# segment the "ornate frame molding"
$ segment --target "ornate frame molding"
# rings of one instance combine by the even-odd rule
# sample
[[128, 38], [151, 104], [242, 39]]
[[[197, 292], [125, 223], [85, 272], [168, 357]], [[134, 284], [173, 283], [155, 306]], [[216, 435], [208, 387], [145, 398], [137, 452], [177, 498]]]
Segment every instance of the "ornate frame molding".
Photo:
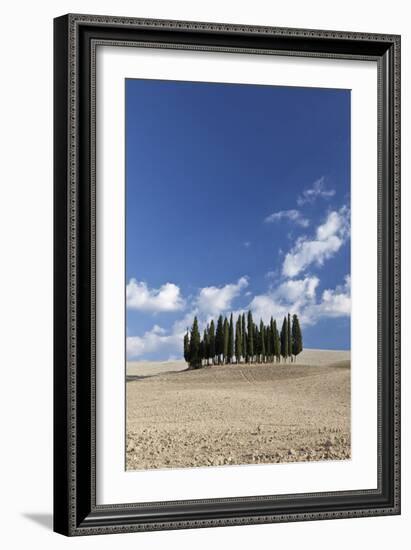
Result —
[[[55, 530], [66, 535], [75, 535], [218, 526], [400, 514], [400, 36], [390, 35], [173, 21], [71, 14], [55, 19], [55, 368]], [[95, 446], [95, 276], [95, 192], [95, 102], [96, 48], [103, 44], [118, 46], [165, 48], [310, 57], [345, 58], [378, 62], [378, 306], [378, 388], [379, 481], [377, 490], [309, 494], [253, 497], [103, 506], [96, 505]], [[84, 244], [85, 231], [88, 245]]]

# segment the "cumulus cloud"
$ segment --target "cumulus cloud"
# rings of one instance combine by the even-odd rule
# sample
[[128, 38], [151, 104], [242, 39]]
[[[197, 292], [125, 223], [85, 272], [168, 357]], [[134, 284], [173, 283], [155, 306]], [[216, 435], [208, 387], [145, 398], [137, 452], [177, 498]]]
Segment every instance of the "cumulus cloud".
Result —
[[164, 284], [158, 289], [150, 289], [145, 282], [140, 282], [132, 277], [126, 287], [126, 302], [128, 308], [138, 310], [150, 312], [169, 312], [181, 310], [185, 307], [185, 302], [181, 295], [180, 289], [177, 285], [168, 282]]
[[274, 294], [262, 294], [254, 297], [250, 303], [248, 308], [252, 311], [254, 318], [258, 320], [261, 319], [267, 324], [271, 317], [278, 319], [287, 314], [287, 309], [286, 304], [280, 302], [276, 300]]
[[[166, 330], [156, 324], [142, 335], [133, 336], [129, 335], [126, 340], [127, 354], [127, 359], [136, 359], [149, 356], [153, 354], [168, 357], [174, 356], [181, 357], [184, 333], [191, 328], [194, 316], [198, 318], [200, 333], [208, 323], [222, 312], [231, 310], [232, 302], [248, 285], [248, 278], [244, 276], [235, 283], [229, 284], [219, 287], [214, 286], [201, 288], [198, 293], [191, 301], [190, 306], [182, 317], [176, 319], [170, 329]], [[144, 292], [145, 308], [147, 308], [147, 300], [159, 295], [165, 284], [158, 291], [149, 291], [149, 299]], [[151, 303], [149, 311], [175, 311], [170, 309], [153, 309]], [[142, 284], [133, 284], [133, 290]], [[142, 309], [138, 301], [138, 309]]]
[[309, 227], [309, 220], [303, 217], [299, 210], [293, 209], [289, 209], [291, 210], [286, 210], [275, 212], [266, 217], [264, 221], [267, 223], [272, 223], [280, 221], [285, 219], [293, 222], [298, 225], [302, 227]]
[[202, 288], [199, 293], [196, 299], [196, 306], [201, 313], [207, 315], [217, 315], [224, 311], [230, 309], [233, 299], [240, 295], [241, 291], [248, 286], [248, 277], [243, 276], [235, 283], [226, 285], [221, 287], [211, 286]]
[[308, 307], [305, 314], [309, 321], [314, 322], [320, 318], [333, 318], [345, 316], [350, 316], [351, 312], [351, 280], [349, 275], [347, 275], [344, 284], [333, 289], [327, 289], [323, 291], [321, 298], [319, 302]]
[[330, 258], [337, 253], [345, 242], [349, 234], [349, 212], [347, 207], [343, 207], [338, 211], [333, 211], [329, 213], [325, 222], [317, 228], [315, 236], [311, 238], [304, 236], [299, 238], [293, 248], [286, 255], [283, 263], [282, 272], [284, 276], [292, 278], [298, 275], [312, 264], [323, 265], [324, 261]]
[[297, 199], [297, 203], [300, 207], [307, 203], [314, 203], [317, 198], [321, 198], [328, 199], [335, 195], [335, 190], [331, 189], [326, 189], [325, 184], [325, 180], [324, 176], [314, 182], [311, 188], [305, 189], [301, 195]]
[[163, 329], [157, 325], [154, 325], [152, 329], [146, 332], [141, 336], [128, 336], [126, 340], [126, 350], [128, 359], [137, 359], [143, 356], [146, 356], [152, 353], [160, 353], [165, 356], [169, 356], [177, 354], [180, 356], [182, 355], [182, 349], [183, 333], [171, 332], [169, 334]]
[[283, 299], [290, 303], [294, 303], [299, 301], [302, 299], [305, 301], [310, 300], [315, 298], [316, 290], [320, 282], [318, 277], [308, 277], [298, 280], [288, 280], [282, 283], [275, 291], [276, 297]]
[[317, 277], [306, 277], [302, 279], [286, 281], [268, 293], [255, 296], [248, 306], [257, 319], [262, 318], [264, 322], [268, 322], [271, 316], [279, 320], [289, 312], [298, 314], [302, 325], [312, 325], [321, 319], [351, 316], [350, 276], [346, 276], [344, 284], [332, 289], [325, 289], [318, 299], [317, 292], [320, 281]]
[[307, 277], [297, 280], [289, 280], [285, 281], [277, 287], [271, 290], [269, 293], [255, 296], [249, 306], [256, 318], [262, 318], [264, 322], [268, 322], [271, 316], [278, 319], [287, 314], [289, 311], [300, 315], [308, 305], [315, 304], [316, 298], [316, 290], [320, 282], [317, 277]]

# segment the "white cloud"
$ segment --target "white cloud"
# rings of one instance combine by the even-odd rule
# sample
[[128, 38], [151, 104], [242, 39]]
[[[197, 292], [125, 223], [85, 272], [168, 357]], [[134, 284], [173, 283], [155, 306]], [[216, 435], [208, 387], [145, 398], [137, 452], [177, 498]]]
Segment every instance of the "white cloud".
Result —
[[[156, 324], [141, 336], [128, 335], [126, 343], [128, 359], [137, 359], [152, 354], [168, 357], [173, 356], [182, 357], [183, 338], [186, 330], [190, 330], [195, 315], [198, 319], [200, 333], [207, 324], [221, 313], [231, 309], [232, 302], [248, 285], [248, 278], [244, 276], [235, 283], [219, 287], [207, 287], [200, 289], [199, 293], [192, 301], [190, 309], [180, 318], [175, 321], [170, 329], [166, 330]], [[157, 296], [165, 285], [154, 294]]]
[[128, 308], [144, 311], [158, 312], [177, 311], [185, 308], [185, 302], [181, 295], [179, 287], [172, 283], [165, 283], [158, 289], [150, 289], [145, 282], [140, 282], [133, 278], [127, 283], [126, 292], [126, 302]]
[[275, 319], [280, 320], [283, 316], [287, 314], [288, 310], [286, 304], [276, 301], [275, 296], [271, 294], [256, 295], [250, 303], [248, 309], [252, 311], [255, 320], [259, 321], [261, 319], [266, 323], [270, 320], [271, 316]]
[[347, 207], [343, 207], [338, 211], [333, 211], [329, 213], [325, 222], [317, 228], [315, 236], [310, 239], [305, 236], [298, 239], [294, 247], [286, 254], [283, 265], [282, 271], [284, 276], [292, 278], [296, 276], [306, 269], [309, 265], [314, 264], [321, 266], [325, 260], [330, 258], [339, 250], [346, 240], [349, 234], [349, 212]]
[[313, 323], [320, 318], [334, 318], [344, 316], [350, 316], [351, 312], [351, 280], [348, 274], [345, 279], [344, 285], [338, 286], [334, 289], [327, 289], [323, 291], [320, 302], [309, 307], [305, 313], [307, 318]]
[[126, 339], [126, 349], [127, 359], [137, 358], [144, 354], [145, 350], [144, 337], [136, 336], [128, 336]]
[[327, 217], [325, 223], [317, 227], [316, 236], [319, 241], [324, 241], [338, 234], [342, 236], [346, 234], [348, 230], [348, 212], [347, 208], [342, 208], [339, 212], [335, 211], [330, 212]]
[[153, 327], [151, 332], [154, 334], [161, 335], [163, 335], [167, 332], [163, 328], [156, 324]]
[[275, 292], [276, 297], [283, 299], [290, 303], [296, 302], [302, 299], [307, 300], [315, 299], [316, 290], [320, 281], [319, 281], [318, 277], [307, 277], [299, 280], [287, 280], [278, 287]]
[[324, 176], [314, 182], [311, 188], [305, 189], [301, 195], [297, 199], [297, 203], [300, 207], [307, 203], [314, 203], [317, 198], [321, 198], [328, 199], [335, 195], [335, 190], [325, 188], [325, 180]]
[[289, 312], [296, 313], [300, 315], [306, 306], [315, 303], [316, 291], [320, 281], [317, 277], [308, 277], [298, 280], [287, 280], [266, 294], [255, 296], [251, 302], [249, 307], [257, 319], [262, 318], [266, 323], [272, 316], [278, 320]]
[[240, 295], [241, 291], [248, 286], [248, 277], [243, 276], [234, 284], [230, 284], [220, 287], [211, 286], [202, 288], [199, 293], [196, 299], [196, 305], [201, 314], [218, 316], [222, 312], [230, 309], [233, 299]]
[[301, 324], [306, 326], [315, 324], [319, 319], [350, 316], [351, 312], [350, 281], [350, 277], [346, 276], [344, 285], [338, 286], [334, 289], [327, 289], [323, 291], [319, 299], [317, 299], [317, 291], [320, 281], [317, 277], [307, 277], [303, 279], [286, 281], [270, 292], [266, 294], [255, 296], [248, 306], [256, 319], [262, 318], [264, 322], [268, 322], [272, 315], [278, 321], [289, 312], [298, 314]]
[[157, 325], [154, 325], [150, 331], [146, 331], [142, 336], [128, 336], [126, 340], [127, 359], [134, 359], [146, 356], [151, 353], [160, 353], [165, 356], [175, 355], [177, 354], [180, 358], [182, 354], [183, 336], [184, 333], [172, 332], [167, 334], [165, 330]]
[[245, 248], [249, 248], [251, 246], [251, 242], [249, 241], [245, 241], [244, 240], [243, 245]]
[[272, 223], [280, 221], [284, 219], [287, 219], [302, 227], [308, 227], [310, 223], [308, 219], [304, 218], [298, 210], [294, 209], [289, 209], [291, 210], [286, 210], [275, 212], [266, 217], [264, 221], [267, 223]]

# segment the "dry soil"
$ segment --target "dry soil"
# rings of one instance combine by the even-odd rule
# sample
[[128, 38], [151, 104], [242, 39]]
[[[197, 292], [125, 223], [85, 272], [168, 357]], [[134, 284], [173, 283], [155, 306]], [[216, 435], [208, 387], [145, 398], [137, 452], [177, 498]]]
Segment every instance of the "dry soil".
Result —
[[127, 364], [127, 418], [126, 465], [128, 470], [159, 468], [171, 468], [346, 459], [350, 458], [350, 352], [315, 350], [304, 350], [296, 363], [212, 366], [197, 370], [187, 370], [185, 362], [135, 362]]

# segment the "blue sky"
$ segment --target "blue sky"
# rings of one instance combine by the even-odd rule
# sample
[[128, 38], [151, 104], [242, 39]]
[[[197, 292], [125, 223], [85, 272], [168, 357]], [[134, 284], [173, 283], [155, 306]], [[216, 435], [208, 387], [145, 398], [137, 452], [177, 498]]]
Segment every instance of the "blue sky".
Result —
[[218, 315], [251, 308], [256, 319], [274, 317], [281, 320], [285, 312], [298, 313], [302, 323], [305, 348], [350, 349], [350, 90], [324, 89], [126, 79], [126, 243], [127, 349], [129, 358], [164, 360], [181, 356], [182, 335], [196, 313], [202, 325]]

